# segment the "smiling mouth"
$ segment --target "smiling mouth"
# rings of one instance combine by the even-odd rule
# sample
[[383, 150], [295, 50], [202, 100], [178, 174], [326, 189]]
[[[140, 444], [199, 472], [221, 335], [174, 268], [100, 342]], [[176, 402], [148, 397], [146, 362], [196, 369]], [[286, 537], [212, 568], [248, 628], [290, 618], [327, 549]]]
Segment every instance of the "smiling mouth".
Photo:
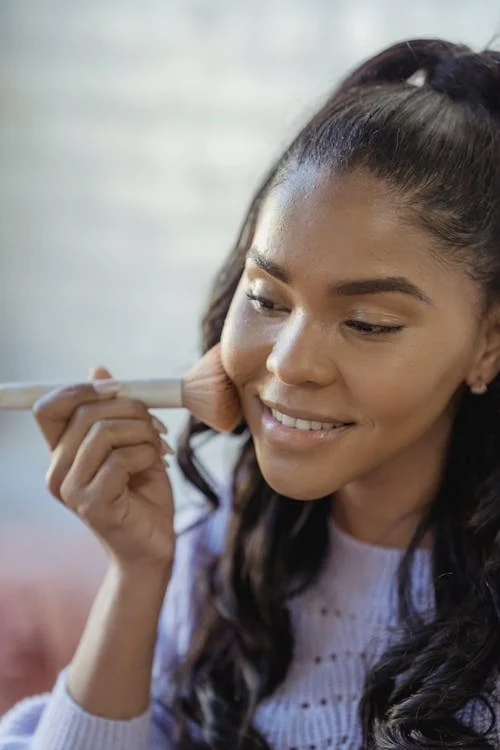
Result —
[[260, 401], [262, 417], [262, 423], [264, 430], [264, 436], [273, 443], [287, 449], [303, 450], [309, 447], [318, 446], [331, 441], [349, 432], [357, 424], [353, 422], [318, 422], [291, 417], [267, 405]]
[[328, 431], [354, 425], [355, 421], [344, 418], [339, 419], [331, 418], [318, 414], [314, 414], [303, 409], [295, 409], [269, 400], [258, 397], [262, 408], [278, 422], [285, 427], [302, 431]]
[[354, 423], [336, 422], [326, 422], [292, 417], [271, 407], [269, 410], [275, 420], [276, 420], [286, 427], [304, 431], [329, 431], [352, 425]]

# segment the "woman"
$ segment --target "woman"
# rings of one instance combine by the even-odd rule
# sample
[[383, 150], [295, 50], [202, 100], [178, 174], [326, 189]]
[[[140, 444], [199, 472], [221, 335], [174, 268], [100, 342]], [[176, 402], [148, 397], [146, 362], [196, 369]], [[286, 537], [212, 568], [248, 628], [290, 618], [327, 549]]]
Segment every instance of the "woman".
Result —
[[180, 443], [179, 462], [186, 476], [214, 505], [214, 513], [174, 540], [171, 488], [160, 456], [170, 449], [159, 437], [165, 430], [141, 404], [116, 397], [107, 370], [94, 371], [107, 393], [86, 384], [52, 394], [36, 406], [36, 416], [53, 454], [47, 482], [53, 494], [84, 519], [106, 547], [111, 564], [74, 658], [50, 694], [21, 703], [0, 721], [0, 750], [138, 750], [182, 747], [375, 750], [500, 747], [497, 695], [500, 642], [500, 423], [498, 410], [500, 342], [500, 54], [419, 39], [394, 46], [355, 70], [312, 118], [268, 174], [252, 202], [236, 245], [216, 280], [203, 324], [203, 350], [221, 341], [223, 363], [241, 398], [244, 419], [236, 432], [244, 440], [226, 493], [216, 492], [195, 457], [193, 438], [209, 429], [191, 418]]

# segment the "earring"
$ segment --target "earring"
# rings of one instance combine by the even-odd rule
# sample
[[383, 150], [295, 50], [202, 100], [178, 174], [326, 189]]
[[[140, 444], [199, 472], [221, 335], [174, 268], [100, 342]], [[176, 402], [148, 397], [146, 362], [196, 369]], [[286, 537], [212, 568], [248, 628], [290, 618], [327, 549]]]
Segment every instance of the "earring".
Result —
[[482, 395], [486, 393], [488, 387], [486, 383], [482, 382], [479, 382], [478, 384], [474, 386], [470, 386], [470, 390], [472, 394], [477, 395]]

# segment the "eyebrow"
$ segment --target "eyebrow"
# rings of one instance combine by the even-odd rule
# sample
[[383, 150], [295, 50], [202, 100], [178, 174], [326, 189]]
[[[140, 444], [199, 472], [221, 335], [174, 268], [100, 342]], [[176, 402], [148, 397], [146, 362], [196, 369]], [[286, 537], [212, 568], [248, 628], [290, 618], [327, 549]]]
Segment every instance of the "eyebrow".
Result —
[[[327, 289], [328, 296], [355, 296], [393, 292], [405, 294], [432, 306], [432, 301], [421, 289], [404, 277], [394, 276], [373, 278], [345, 280], [328, 284]], [[251, 247], [246, 257], [254, 262], [256, 266], [270, 275], [286, 284], [291, 284], [293, 278], [284, 267], [269, 259], [256, 247]]]

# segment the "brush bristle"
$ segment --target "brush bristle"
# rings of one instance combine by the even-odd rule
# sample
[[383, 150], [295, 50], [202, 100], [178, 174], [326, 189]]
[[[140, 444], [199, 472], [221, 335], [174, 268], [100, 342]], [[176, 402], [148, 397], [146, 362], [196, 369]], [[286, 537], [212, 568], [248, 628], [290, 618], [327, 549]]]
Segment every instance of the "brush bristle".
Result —
[[242, 418], [241, 406], [235, 387], [223, 367], [220, 355], [220, 343], [211, 349], [191, 368], [182, 380], [182, 393], [183, 405], [198, 419], [219, 432], [231, 432], [240, 422]]

